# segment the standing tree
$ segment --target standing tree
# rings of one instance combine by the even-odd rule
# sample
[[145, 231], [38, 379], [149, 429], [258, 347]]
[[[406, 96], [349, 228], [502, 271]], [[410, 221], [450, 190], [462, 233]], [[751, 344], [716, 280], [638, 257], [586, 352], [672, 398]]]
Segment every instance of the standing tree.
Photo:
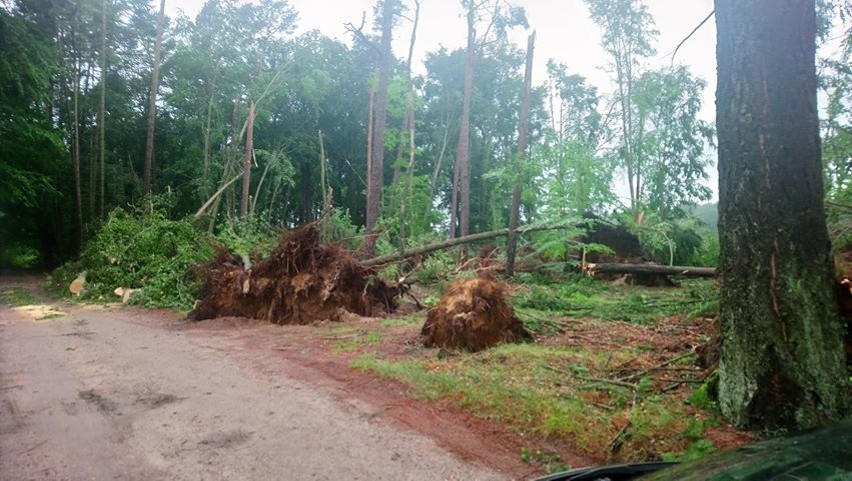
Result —
[[393, 55], [391, 47], [393, 36], [394, 19], [399, 7], [398, 0], [384, 0], [382, 8], [382, 33], [380, 49], [378, 88], [376, 94], [376, 107], [374, 113], [372, 136], [372, 149], [370, 163], [368, 167], [368, 179], [366, 209], [366, 237], [364, 249], [366, 257], [372, 257], [375, 249], [376, 238], [375, 225], [379, 216], [381, 196], [384, 176], [384, 168], [385, 135], [387, 115], [388, 93]]
[[535, 42], [535, 32], [529, 36], [528, 42], [524, 86], [524, 91], [520, 116], [520, 122], [518, 143], [516, 180], [513, 189], [512, 202], [510, 213], [509, 232], [507, 244], [507, 258], [506, 269], [509, 276], [514, 275], [514, 267], [517, 243], [517, 231], [519, 219], [522, 189], [522, 178], [520, 173], [526, 156], [530, 106], [531, 101], [533, 58]]
[[156, 117], [156, 102], [159, 83], [160, 59], [160, 52], [165, 20], [165, 0], [161, 0], [157, 28], [152, 67], [152, 72], [151, 87], [149, 97], [146, 146], [143, 175], [143, 187], [142, 191], [143, 195], [150, 193], [153, 173], [154, 143], [154, 133]]
[[717, 113], [720, 183], [720, 322], [723, 336], [720, 367], [719, 398], [723, 413], [739, 426], [801, 428], [842, 416], [846, 381], [841, 323], [836, 312], [831, 281], [830, 245], [825, 222], [816, 93], [815, 52], [816, 21], [814, 0], [716, 0], [718, 76]]
[[[504, 0], [461, 0], [466, 11], [467, 25], [467, 41], [462, 110], [453, 179], [451, 201], [450, 238], [455, 238], [458, 226], [458, 235], [463, 236], [469, 235], [471, 209], [470, 202], [470, 140], [471, 108], [474, 80], [474, 67], [479, 49], [488, 44], [492, 33], [500, 40], [505, 40], [508, 29], [517, 26], [528, 27], [525, 11], [521, 8], [513, 5]], [[476, 28], [477, 24], [484, 24], [484, 31], [478, 35]]]
[[616, 98], [621, 125], [621, 142], [619, 154], [622, 165], [625, 169], [630, 187], [631, 208], [635, 217], [638, 213], [640, 199], [642, 166], [637, 155], [638, 146], [636, 109], [634, 91], [640, 60], [654, 54], [655, 50], [651, 44], [657, 34], [652, 17], [643, 3], [639, 0], [586, 0], [593, 21], [605, 30], [602, 42], [604, 48], [612, 57], [615, 79], [617, 87]]
[[243, 180], [241, 194], [240, 215], [244, 220], [248, 214], [251, 178], [251, 168], [254, 150], [253, 144], [254, 142], [254, 127], [255, 105], [254, 100], [250, 101], [247, 123], [246, 142], [244, 157], [244, 165]]
[[99, 214], [101, 218], [105, 218], [105, 154], [106, 150], [105, 131], [105, 114], [106, 92], [107, 60], [108, 55], [107, 28], [108, 4], [107, 0], [101, 0], [101, 35], [100, 68], [101, 73], [100, 84], [100, 93], [98, 111], [98, 131], [100, 170], [100, 195]]

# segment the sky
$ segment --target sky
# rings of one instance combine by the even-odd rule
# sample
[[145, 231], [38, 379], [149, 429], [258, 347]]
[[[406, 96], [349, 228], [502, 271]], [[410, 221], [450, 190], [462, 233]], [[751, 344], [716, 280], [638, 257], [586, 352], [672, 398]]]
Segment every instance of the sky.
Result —
[[[514, 4], [525, 7], [530, 30], [516, 29], [509, 37], [520, 47], [525, 48], [527, 35], [533, 30], [537, 31], [533, 84], [543, 84], [546, 80], [546, 64], [549, 59], [565, 64], [571, 74], [582, 74], [605, 95], [613, 91], [611, 77], [606, 68], [610, 59], [600, 45], [602, 32], [589, 18], [584, 0], [514, 0]], [[645, 0], [659, 32], [656, 44], [657, 54], [648, 59], [645, 67], [654, 68], [670, 65], [672, 51], [713, 9], [713, 0]], [[421, 0], [421, 15], [414, 61], [415, 72], [423, 72], [424, 55], [443, 46], [453, 50], [466, 44], [466, 25], [459, 0]], [[351, 43], [351, 35], [346, 32], [345, 24], [350, 22], [358, 26], [366, 11], [367, 28], [371, 28], [374, 0], [289, 0], [299, 15], [297, 33], [316, 29], [328, 36]], [[688, 66], [691, 72], [706, 81], [703, 106], [699, 116], [703, 120], [712, 122], [715, 118], [715, 53], [716, 37], [715, 22], [709, 21], [682, 46], [674, 62]], [[198, 13], [205, 0], [166, 0], [166, 13], [173, 18], [180, 11], [192, 18]], [[393, 49], [398, 58], [406, 57], [412, 22], [402, 19], [395, 31]], [[707, 170], [712, 177], [706, 184], [716, 191], [716, 171], [714, 167]], [[619, 196], [624, 197], [624, 188], [616, 188]]]

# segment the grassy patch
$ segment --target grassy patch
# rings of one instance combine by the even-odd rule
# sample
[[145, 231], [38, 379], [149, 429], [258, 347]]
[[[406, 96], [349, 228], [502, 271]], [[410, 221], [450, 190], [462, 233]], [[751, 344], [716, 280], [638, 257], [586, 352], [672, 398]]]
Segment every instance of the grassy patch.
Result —
[[633, 355], [629, 352], [606, 353], [581, 347], [551, 348], [533, 344], [500, 346], [481, 353], [458, 355], [445, 360], [429, 359], [385, 360], [373, 354], [363, 355], [351, 363], [354, 368], [401, 381], [410, 386], [413, 397], [431, 400], [447, 400], [483, 418], [507, 423], [522, 433], [546, 437], [558, 437], [572, 440], [577, 450], [591, 456], [600, 456], [607, 453], [614, 458], [646, 459], [657, 457], [663, 452], [680, 452], [688, 448], [691, 440], [679, 435], [686, 428], [687, 408], [678, 398], [647, 394], [647, 383], [638, 382], [635, 390], [625, 385], [595, 381], [606, 362], [623, 362]]
[[20, 307], [39, 304], [39, 302], [27, 289], [20, 287], [12, 287], [14, 288], [3, 289], [0, 293], [0, 302], [8, 305], [12, 307]]
[[415, 324], [419, 324], [424, 322], [423, 316], [419, 315], [415, 315], [407, 317], [396, 319], [392, 318], [382, 321], [381, 326], [384, 328], [396, 328], [403, 327]]
[[65, 316], [66, 315], [60, 312], [48, 312], [41, 316], [35, 319], [38, 320], [48, 320], [53, 319], [60, 318]]
[[545, 472], [549, 474], [570, 470], [572, 467], [564, 463], [558, 453], [547, 452], [537, 449], [523, 448], [521, 451], [521, 459], [524, 463], [543, 467]]
[[376, 331], [371, 331], [353, 337], [348, 339], [338, 341], [334, 347], [334, 351], [340, 352], [343, 351], [351, 351], [363, 346], [380, 342], [382, 339], [381, 333]]
[[718, 304], [716, 290], [711, 280], [684, 280], [681, 288], [647, 288], [632, 286], [613, 286], [592, 280], [587, 280], [569, 283], [534, 284], [514, 297], [514, 303], [521, 313], [528, 312], [547, 312], [553, 315], [577, 317], [593, 317], [603, 320], [615, 320], [641, 324], [648, 324], [661, 317], [681, 316], [689, 318], [704, 316], [716, 311]]

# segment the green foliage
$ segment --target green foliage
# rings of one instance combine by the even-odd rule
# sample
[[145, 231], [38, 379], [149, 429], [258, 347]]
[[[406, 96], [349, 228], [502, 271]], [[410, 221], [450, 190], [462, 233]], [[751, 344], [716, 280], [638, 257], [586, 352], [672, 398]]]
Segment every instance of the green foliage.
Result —
[[319, 229], [322, 242], [339, 245], [353, 251], [358, 249], [363, 241], [363, 230], [353, 223], [348, 211], [342, 208], [337, 207], [333, 207], [329, 215], [319, 221]]
[[113, 290], [119, 287], [142, 288], [141, 292], [132, 298], [133, 302], [152, 307], [174, 307], [188, 309], [196, 298], [198, 286], [194, 274], [194, 267], [212, 258], [212, 248], [206, 236], [200, 233], [187, 221], [171, 221], [158, 210], [143, 215], [130, 213], [122, 209], [112, 211], [102, 228], [86, 245], [75, 273], [67, 267], [54, 273], [54, 283], [68, 281], [69, 274], [74, 277], [83, 269], [87, 274], [86, 299], [97, 300], [114, 300]]
[[12, 307], [20, 307], [38, 304], [38, 300], [34, 297], [30, 291], [22, 287], [13, 287], [0, 290], [0, 302], [1, 302]]
[[577, 317], [593, 317], [604, 320], [616, 320], [640, 324], [649, 324], [662, 317], [679, 316], [690, 318], [706, 314], [718, 308], [717, 293], [711, 280], [684, 280], [682, 288], [660, 292], [650, 288], [643, 288], [632, 286], [614, 286], [586, 278], [579, 278], [549, 285], [535, 284], [520, 292], [513, 299], [513, 303], [522, 319], [544, 314]]
[[686, 67], [681, 66], [673, 68], [646, 72], [638, 79], [633, 92], [638, 122], [636, 131], [635, 160], [639, 171], [643, 173], [641, 188], [638, 193], [638, 199], [661, 218], [667, 220], [682, 216], [682, 206], [697, 201], [707, 201], [711, 195], [711, 189], [702, 183], [708, 179], [707, 169], [711, 164], [711, 159], [705, 152], [705, 146], [715, 141], [715, 130], [708, 124], [697, 117], [702, 105], [702, 93], [706, 83], [691, 74]]
[[565, 464], [557, 453], [546, 452], [539, 449], [522, 448], [520, 457], [522, 462], [529, 464], [533, 464], [543, 466], [546, 473], [551, 474], [566, 471], [571, 469], [571, 466]]
[[228, 250], [237, 254], [244, 258], [248, 258], [253, 255], [258, 255], [262, 258], [266, 257], [276, 246], [279, 238], [279, 233], [270, 227], [261, 216], [252, 214], [244, 219], [229, 219], [217, 234], [216, 239], [224, 245]]
[[11, 240], [9, 243], [5, 244], [3, 249], [0, 253], [0, 266], [5, 266], [14, 269], [26, 270], [35, 268], [41, 264], [42, 260], [40, 252], [34, 247], [18, 240]]
[[685, 265], [693, 266], [716, 267], [718, 264], [720, 250], [718, 233], [713, 232], [704, 234], [701, 240], [701, 245], [692, 253]]

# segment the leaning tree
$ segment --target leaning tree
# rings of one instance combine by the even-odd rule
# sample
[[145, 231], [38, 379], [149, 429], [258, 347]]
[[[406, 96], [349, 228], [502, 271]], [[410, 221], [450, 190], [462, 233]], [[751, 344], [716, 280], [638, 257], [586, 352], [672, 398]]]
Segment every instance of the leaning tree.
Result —
[[720, 257], [722, 343], [718, 399], [723, 412], [738, 426], [764, 428], [801, 428], [843, 415], [846, 384], [841, 322], [836, 311], [831, 282], [830, 244], [825, 219], [818, 124], [815, 49], [816, 20], [814, 0], [715, 0], [718, 34], [717, 54], [718, 62], [717, 123], [719, 143], [720, 205]]

